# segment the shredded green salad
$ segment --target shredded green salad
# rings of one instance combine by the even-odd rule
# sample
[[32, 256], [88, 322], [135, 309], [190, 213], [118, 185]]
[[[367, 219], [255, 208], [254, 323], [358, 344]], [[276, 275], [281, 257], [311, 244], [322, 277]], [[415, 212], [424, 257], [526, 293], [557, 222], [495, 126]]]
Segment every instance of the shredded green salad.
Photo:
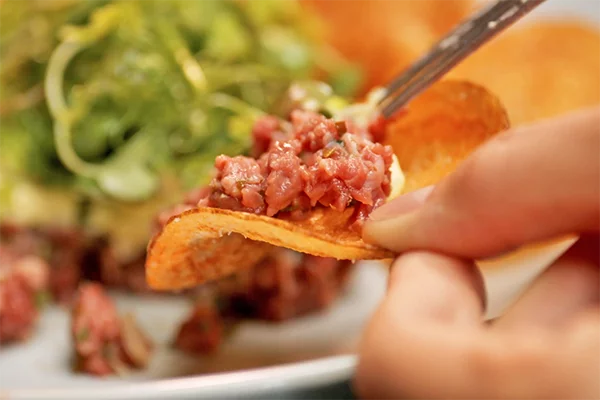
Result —
[[[167, 186], [170, 195], [207, 182], [216, 154], [242, 154], [248, 149], [252, 124], [261, 114], [276, 112], [291, 83], [319, 77], [330, 85], [335, 93], [350, 98], [360, 83], [360, 72], [320, 41], [318, 25], [296, 2], [287, 0], [120, 0], [4, 0], [0, 10], [0, 207], [6, 212], [15, 207], [15, 191], [27, 181], [30, 198], [47, 190], [63, 193], [78, 204], [78, 213], [97, 202], [115, 207], [119, 204], [153, 202]], [[321, 91], [323, 102], [332, 101], [333, 95], [328, 91]], [[321, 88], [319, 84], [307, 83], [307, 88]], [[50, 202], [58, 204], [59, 199], [51, 198]], [[34, 208], [41, 205], [30, 199]]]

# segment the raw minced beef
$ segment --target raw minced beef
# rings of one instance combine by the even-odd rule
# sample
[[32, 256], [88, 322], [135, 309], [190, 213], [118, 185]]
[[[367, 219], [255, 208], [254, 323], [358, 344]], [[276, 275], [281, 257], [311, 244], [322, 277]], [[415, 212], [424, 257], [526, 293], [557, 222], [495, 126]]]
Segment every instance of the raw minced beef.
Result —
[[390, 193], [390, 169], [393, 159], [392, 148], [371, 141], [371, 133], [344, 121], [336, 121], [312, 112], [296, 110], [291, 113], [290, 122], [280, 120], [271, 116], [264, 117], [255, 124], [253, 132], [254, 141], [253, 158], [242, 156], [231, 157], [224, 155], [218, 156], [215, 161], [216, 174], [209, 186], [198, 189], [190, 194], [184, 202], [160, 214], [157, 223], [157, 230], [161, 229], [170, 217], [198, 206], [206, 206], [273, 216], [284, 214], [292, 218], [301, 218], [314, 207], [329, 207], [341, 212], [350, 206], [355, 208], [354, 219], [358, 228], [371, 211], [382, 204]]
[[3, 246], [16, 255], [23, 256], [28, 255], [37, 257], [46, 261], [50, 268], [48, 286], [52, 295], [58, 302], [67, 303], [71, 298], [78, 284], [82, 274], [82, 263], [85, 251], [85, 242], [80, 231], [73, 228], [31, 228], [19, 227], [13, 224], [3, 222], [0, 226], [0, 236]]
[[31, 255], [24, 256], [13, 253], [4, 246], [0, 244], [0, 343], [4, 343], [23, 340], [31, 335], [39, 316], [40, 299], [43, 299], [48, 288], [49, 268], [46, 262], [37, 256]]
[[229, 278], [217, 282], [218, 292], [217, 296], [220, 300], [223, 315], [231, 317], [246, 318], [255, 318], [274, 321], [282, 321], [328, 307], [337, 297], [344, 286], [353, 268], [352, 261], [320, 257], [299, 253], [285, 248], [276, 248], [273, 252], [251, 269], [239, 273]]
[[185, 352], [193, 354], [208, 354], [213, 352], [219, 348], [224, 338], [225, 328], [227, 324], [215, 302], [205, 302], [197, 303], [188, 316], [180, 326], [175, 338], [175, 347]]
[[82, 372], [102, 376], [116, 373], [121, 374], [133, 368], [144, 368], [150, 360], [153, 348], [152, 342], [148, 338], [137, 326], [131, 315], [119, 316], [116, 307], [101, 285], [94, 283], [83, 283], [79, 288], [71, 312], [71, 334], [75, 353], [76, 369]]
[[256, 122], [254, 133], [254, 158], [240, 156], [232, 157], [221, 155], [215, 161], [216, 175], [210, 185], [210, 191], [197, 205], [276, 216], [280, 211], [301, 214], [316, 206], [330, 207], [342, 212], [348, 207], [356, 207], [355, 219], [359, 222], [365, 218], [372, 209], [381, 205], [390, 192], [390, 169], [393, 153], [391, 147], [372, 142], [370, 133], [343, 121], [336, 121], [312, 112], [297, 110], [291, 113], [290, 122], [279, 121], [270, 116]]
[[288, 249], [276, 248], [272, 253], [256, 265], [233, 276], [208, 285], [203, 289], [211, 291], [211, 297], [197, 303], [179, 329], [175, 339], [175, 346], [184, 351], [196, 354], [207, 354], [216, 351], [236, 322], [248, 319], [255, 319], [269, 321], [284, 321], [326, 308], [340, 295], [354, 267], [350, 261], [344, 261], [301, 254]]
[[138, 257], [125, 262], [117, 258], [109, 242], [103, 237], [91, 236], [82, 230], [77, 228], [23, 227], [4, 221], [0, 225], [0, 237], [3, 247], [20, 256], [32, 255], [44, 260], [48, 263], [50, 270], [48, 286], [53, 299], [62, 304], [69, 304], [79, 284], [86, 279], [101, 282], [107, 286], [127, 289], [136, 292], [146, 292], [150, 291], [145, 281], [145, 252], [141, 251]]

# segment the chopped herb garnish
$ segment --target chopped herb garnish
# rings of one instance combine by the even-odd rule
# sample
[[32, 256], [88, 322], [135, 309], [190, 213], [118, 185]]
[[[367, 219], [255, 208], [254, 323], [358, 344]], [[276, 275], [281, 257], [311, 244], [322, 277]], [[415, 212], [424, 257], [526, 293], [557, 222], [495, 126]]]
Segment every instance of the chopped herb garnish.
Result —
[[242, 190], [244, 187], [248, 182], [245, 180], [240, 180], [236, 182], [236, 186], [238, 190]]
[[50, 301], [51, 297], [49, 292], [45, 290], [39, 290], [41, 291], [37, 291], [34, 295], [34, 301], [37, 309], [40, 310], [46, 306]]
[[111, 346], [111, 343], [105, 343], [102, 347], [101, 353], [103, 357], [103, 358], [107, 359], [112, 357], [114, 353], [113, 348], [113, 346]]
[[324, 158], [328, 158], [332, 156], [337, 150], [341, 150], [341, 148], [345, 148], [344, 143], [342, 140], [335, 140], [331, 142], [324, 148], [323, 152], [323, 156]]
[[280, 211], [285, 212], [292, 212], [300, 208], [295, 204], [291, 204]]
[[84, 224], [88, 217], [90, 213], [91, 206], [92, 204], [90, 199], [86, 197], [79, 201], [77, 211], [78, 215], [77, 217], [80, 224]]
[[328, 158], [332, 156], [335, 152], [337, 147], [335, 146], [332, 146], [325, 148], [323, 152], [323, 156], [324, 158]]
[[328, 110], [324, 108], [320, 108], [322, 109], [319, 109], [319, 113], [325, 117], [328, 118], [332, 118], [333, 116], [333, 114]]
[[88, 327], [84, 327], [77, 331], [76, 334], [76, 340], [77, 342], [81, 342], [85, 341], [89, 338], [89, 334], [90, 332]]
[[46, 242], [42, 244], [41, 244], [39, 249], [39, 253], [42, 258], [47, 261], [49, 261], [52, 257], [54, 250], [52, 244]]

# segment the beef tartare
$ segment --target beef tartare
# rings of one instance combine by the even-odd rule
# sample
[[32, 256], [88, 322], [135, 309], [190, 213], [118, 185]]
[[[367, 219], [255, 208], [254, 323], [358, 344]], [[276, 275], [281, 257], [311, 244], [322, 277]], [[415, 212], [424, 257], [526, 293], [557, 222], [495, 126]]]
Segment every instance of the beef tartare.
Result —
[[102, 285], [95, 283], [83, 283], [79, 288], [72, 308], [71, 331], [75, 353], [75, 370], [95, 375], [123, 374], [134, 368], [143, 368], [149, 363], [152, 353], [153, 345], [149, 338], [138, 328], [132, 315], [119, 316], [116, 307], [106, 293]]
[[49, 268], [46, 262], [40, 258], [32, 255], [22, 255], [11, 252], [8, 248], [0, 246], [0, 343], [5, 343], [23, 340], [29, 337], [33, 330], [39, 314], [39, 310], [42, 306], [47, 292], [49, 273]]
[[253, 158], [242, 156], [230, 157], [223, 155], [217, 157], [215, 162], [216, 174], [205, 197], [197, 205], [275, 216], [285, 213], [299, 217], [316, 206], [329, 207], [341, 212], [350, 207], [355, 207], [355, 219], [359, 224], [375, 208], [381, 205], [390, 193], [390, 170], [393, 160], [393, 152], [391, 147], [372, 142], [371, 134], [365, 129], [361, 129], [349, 122], [333, 120], [309, 111], [296, 110], [291, 113], [290, 122], [280, 121], [273, 117], [266, 117], [256, 123], [253, 132], [254, 139]]
[[354, 227], [358, 228], [371, 211], [382, 204], [390, 194], [393, 157], [392, 148], [372, 141], [372, 135], [368, 129], [361, 128], [351, 122], [334, 120], [310, 111], [296, 110], [290, 114], [290, 121], [284, 121], [272, 116], [266, 116], [256, 122], [253, 131], [253, 157], [219, 155], [215, 161], [215, 175], [209, 185], [189, 193], [184, 202], [159, 215], [157, 230], [161, 230], [171, 217], [198, 206], [211, 207], [291, 219], [302, 219], [313, 207], [327, 207], [342, 212], [348, 208], [354, 208]]
[[175, 339], [175, 346], [183, 351], [196, 354], [207, 354], [216, 351], [237, 322], [249, 319], [280, 322], [321, 310], [330, 306], [341, 293], [354, 267], [350, 261], [319, 257], [298, 253], [284, 248], [276, 248], [269, 255], [253, 267], [232, 276], [213, 283], [207, 288], [210, 296], [197, 303], [179, 329]]

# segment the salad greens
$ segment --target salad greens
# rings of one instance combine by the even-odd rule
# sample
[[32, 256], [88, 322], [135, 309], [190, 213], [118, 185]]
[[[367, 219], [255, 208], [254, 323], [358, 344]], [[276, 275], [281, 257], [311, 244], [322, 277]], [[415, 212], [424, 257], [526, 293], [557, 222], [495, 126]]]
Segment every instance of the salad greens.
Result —
[[350, 97], [360, 81], [359, 71], [321, 43], [315, 23], [294, 1], [274, 0], [229, 1], [223, 0], [5, 0], [0, 10], [0, 202], [11, 196], [15, 185], [23, 180], [75, 194], [80, 198], [121, 203], [151, 201], [159, 195], [165, 179], [174, 179], [183, 190], [206, 183], [216, 154], [242, 154], [248, 149], [252, 124], [258, 115], [276, 111], [291, 83], [320, 76], [333, 86], [334, 92]]

